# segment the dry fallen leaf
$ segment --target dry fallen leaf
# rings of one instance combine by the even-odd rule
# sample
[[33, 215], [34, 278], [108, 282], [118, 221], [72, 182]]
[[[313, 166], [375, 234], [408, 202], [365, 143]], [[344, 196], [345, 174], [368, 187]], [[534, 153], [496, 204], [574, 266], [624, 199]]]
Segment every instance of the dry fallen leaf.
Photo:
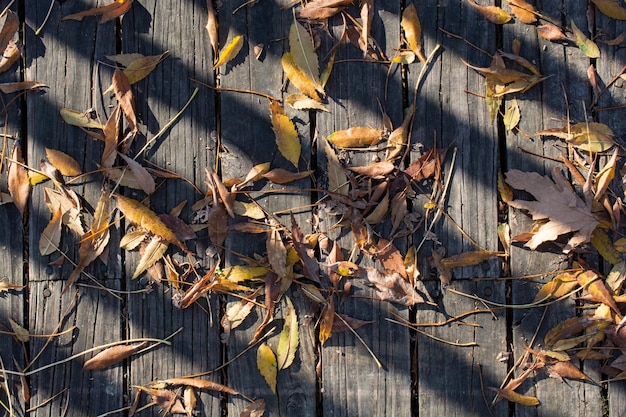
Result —
[[62, 228], [62, 219], [63, 213], [60, 207], [53, 213], [52, 218], [41, 234], [39, 242], [39, 250], [42, 256], [47, 256], [57, 251], [60, 244]]
[[582, 32], [576, 25], [573, 20], [571, 23], [571, 28], [574, 35], [574, 39], [576, 44], [579, 48], [584, 54], [586, 56], [590, 58], [600, 58], [600, 51], [597, 45]]
[[480, 12], [486, 19], [495, 24], [504, 24], [510, 21], [513, 18], [501, 8], [497, 6], [483, 6], [478, 4], [473, 0], [468, 0], [468, 3], [474, 8]]
[[208, 15], [207, 19], [207, 23], [205, 27], [207, 31], [210, 43], [212, 47], [213, 51], [213, 57], [217, 56], [219, 48], [219, 35], [218, 37], [219, 32], [218, 30], [219, 28], [217, 15], [214, 7], [213, 6], [213, 0], [207, 0], [206, 2]]
[[16, 142], [13, 149], [12, 156], [12, 160], [8, 170], [8, 190], [13, 201], [23, 217], [27, 208], [30, 191], [30, 183], [28, 173], [26, 169], [23, 165], [25, 161], [22, 155], [21, 144]]
[[597, 9], [607, 16], [613, 19], [620, 20], [626, 20], [626, 9], [616, 0], [592, 0]]
[[614, 146], [613, 138], [614, 134], [610, 127], [604, 124], [596, 122], [582, 122], [560, 128], [552, 128], [536, 132], [536, 135], [547, 136], [545, 135], [554, 136], [563, 139], [567, 142], [580, 149], [585, 151], [596, 152], [602, 152], [607, 150]]
[[599, 223], [598, 219], [591, 213], [591, 204], [584, 201], [576, 194], [571, 185], [564, 177], [560, 169], [554, 168], [551, 179], [534, 172], [527, 172], [516, 170], [512, 170], [506, 173], [506, 182], [513, 188], [526, 191], [534, 196], [538, 201], [516, 200], [511, 201], [507, 204], [513, 207], [529, 211], [534, 220], [547, 220], [524, 246], [535, 249], [542, 243], [556, 240], [560, 235], [568, 233], [575, 232], [574, 236], [569, 239], [567, 250], [589, 241], [594, 230]]
[[327, 137], [327, 141], [338, 148], [346, 148], [344, 149], [367, 147], [377, 144], [382, 138], [384, 131], [380, 129], [376, 129], [367, 127], [354, 127], [347, 129], [334, 132]]
[[276, 353], [278, 370], [285, 369], [289, 367], [294, 361], [299, 342], [298, 318], [294, 307], [289, 297], [285, 297], [287, 307], [284, 316], [284, 324], [279, 339]]
[[404, 10], [402, 14], [401, 26], [405, 36], [407, 44], [410, 50], [419, 58], [422, 63], [426, 63], [427, 59], [424, 55], [422, 45], [422, 35], [421, 24], [414, 3], [410, 3]]
[[307, 79], [311, 80], [315, 85], [316, 89], [323, 89], [319, 83], [319, 66], [318, 59], [313, 39], [307, 30], [295, 20], [290, 29], [289, 36], [289, 43], [291, 55], [296, 66], [300, 69]]
[[532, 24], [537, 21], [536, 10], [534, 6], [524, 0], [507, 0], [511, 8], [511, 10], [516, 19], [525, 24]]
[[273, 130], [275, 134], [276, 142], [279, 151], [283, 157], [293, 164], [297, 169], [301, 151], [301, 145], [298, 133], [293, 122], [291, 120], [285, 113], [283, 107], [277, 101], [272, 101], [270, 104], [270, 117]]
[[282, 57], [281, 64], [286, 76], [293, 85], [304, 94], [317, 101], [321, 101], [321, 96], [324, 96], [324, 91], [319, 82], [315, 80], [310, 79], [307, 75], [296, 63], [292, 54], [287, 51]]
[[370, 283], [375, 286], [377, 295], [381, 300], [385, 300], [407, 306], [412, 306], [416, 304], [424, 303], [425, 301], [415, 290], [409, 282], [399, 274], [395, 273], [388, 275], [380, 272], [374, 268], [369, 267], [364, 269], [363, 277]]
[[216, 69], [226, 64], [235, 58], [238, 54], [242, 48], [244, 43], [244, 35], [237, 35], [223, 48], [219, 55], [219, 57], [213, 68]]
[[75, 20], [82, 21], [83, 17], [101, 15], [100, 24], [107, 22], [121, 16], [130, 10], [133, 0], [116, 0], [107, 5], [90, 9], [77, 13], [64, 16], [62, 20]]
[[147, 341], [133, 345], [120, 345], [111, 347], [104, 350], [85, 362], [83, 366], [83, 370], [101, 370], [107, 368], [116, 364], [131, 356], [147, 345]]
[[302, 19], [321, 20], [327, 19], [339, 13], [347, 6], [353, 3], [355, 0], [317, 0], [308, 2], [298, 13], [298, 18]]
[[259, 347], [257, 351], [257, 368], [266, 381], [273, 393], [276, 394], [277, 372], [277, 362], [275, 354], [267, 344], [263, 343]]

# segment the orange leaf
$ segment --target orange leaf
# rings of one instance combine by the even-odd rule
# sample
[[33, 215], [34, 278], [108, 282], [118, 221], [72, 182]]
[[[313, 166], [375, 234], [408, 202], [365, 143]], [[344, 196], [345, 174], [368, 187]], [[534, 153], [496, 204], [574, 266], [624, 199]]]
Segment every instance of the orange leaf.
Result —
[[82, 21], [83, 17], [101, 15], [100, 24], [107, 22], [123, 15], [130, 9], [133, 0], [115, 0], [113, 3], [81, 12], [64, 16], [63, 20], [75, 20]]
[[537, 33], [543, 38], [549, 41], [554, 42], [566, 42], [570, 40], [558, 27], [551, 24], [545, 24], [537, 27]]
[[427, 60], [423, 53], [422, 44], [422, 33], [421, 24], [414, 3], [410, 3], [404, 10], [402, 14], [401, 25], [405, 35], [406, 40], [410, 50], [419, 58], [422, 63], [425, 63]]
[[192, 387], [204, 390], [214, 391], [221, 392], [232, 395], [241, 395], [238, 391], [222, 384], [215, 382], [207, 380], [196, 378], [191, 378], [183, 377], [181, 378], [171, 378], [157, 381], [151, 384], [154, 386], [159, 386], [159, 384], [164, 384], [170, 386], [180, 386], [180, 385]]
[[593, 301], [602, 303], [611, 308], [616, 313], [619, 318], [621, 318], [621, 312], [609, 290], [602, 279], [592, 271], [588, 270], [578, 274], [576, 277], [579, 284], [582, 287], [589, 293]]
[[378, 177], [387, 175], [394, 171], [395, 167], [395, 164], [389, 161], [383, 161], [379, 162], [376, 162], [372, 164], [365, 166], [350, 167], [348, 169], [360, 175], [372, 177]]
[[15, 205], [23, 216], [27, 207], [30, 190], [30, 184], [27, 169], [20, 164], [24, 164], [24, 160], [22, 156], [21, 144], [16, 142], [13, 149], [12, 158], [13, 160], [9, 166], [8, 175], [8, 190]]
[[507, 389], [503, 389], [488, 387], [497, 392], [499, 397], [503, 398], [509, 401], [525, 406], [536, 406], [540, 405], [540, 401], [536, 397], [532, 396], [523, 395], [516, 392], [512, 390]]
[[482, 6], [478, 4], [473, 0], [468, 0], [468, 3], [474, 8], [480, 12], [486, 19], [495, 24], [504, 24], [510, 21], [512, 17], [502, 9], [496, 6]]
[[355, 148], [372, 146], [378, 143], [381, 139], [384, 132], [383, 130], [366, 127], [354, 127], [347, 129], [334, 132], [327, 137], [328, 142], [339, 148]]
[[536, 10], [533, 5], [530, 4], [524, 0], [507, 0], [511, 8], [511, 10], [516, 19], [525, 24], [532, 24], [537, 21]]
[[323, 307], [322, 311], [320, 315], [319, 327], [319, 333], [318, 337], [321, 345], [324, 345], [330, 336], [333, 329], [335, 310], [334, 303], [332, 297], [330, 297], [327, 303]]
[[81, 174], [81, 169], [79, 163], [75, 159], [61, 151], [45, 148], [46, 156], [50, 162], [62, 175], [69, 176], [76, 176]]
[[314, 171], [305, 171], [296, 173], [280, 168], [276, 168], [262, 175], [262, 177], [274, 183], [279, 184], [284, 184], [305, 178], [306, 178], [312, 175]]

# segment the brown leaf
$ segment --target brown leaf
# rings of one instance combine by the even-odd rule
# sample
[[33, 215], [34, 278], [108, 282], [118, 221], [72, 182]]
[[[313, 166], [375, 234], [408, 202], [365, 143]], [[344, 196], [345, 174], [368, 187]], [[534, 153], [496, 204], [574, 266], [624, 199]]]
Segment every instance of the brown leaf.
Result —
[[146, 346], [148, 342], [144, 342], [134, 345], [119, 345], [108, 348], [102, 351], [84, 363], [83, 370], [101, 370], [107, 368], [116, 364], [131, 356]]
[[286, 265], [287, 250], [280, 235], [280, 231], [275, 228], [267, 235], [266, 245], [267, 255], [269, 263], [273, 271], [278, 275], [279, 279], [287, 276], [287, 263]]
[[598, 219], [592, 214], [592, 208], [576, 194], [571, 185], [564, 177], [560, 169], [555, 167], [552, 174], [553, 179], [534, 172], [525, 172], [517, 170], [512, 170], [506, 173], [506, 180], [509, 185], [514, 188], [527, 191], [535, 197], [538, 201], [514, 200], [508, 203], [512, 207], [528, 210], [532, 216], [534, 220], [547, 220], [524, 246], [535, 249], [542, 243], [555, 240], [561, 235], [566, 233], [575, 232], [574, 236], [570, 239], [565, 250], [575, 247], [585, 242], [589, 241], [594, 230], [599, 223]]
[[8, 170], [8, 190], [15, 205], [24, 217], [27, 206], [30, 190], [30, 184], [27, 170], [23, 165], [25, 162], [22, 156], [21, 144], [20, 142], [16, 142], [13, 149], [12, 156], [12, 161]]
[[377, 295], [380, 299], [407, 306], [412, 306], [426, 301], [418, 294], [410, 283], [398, 273], [394, 273], [389, 275], [380, 272], [374, 268], [369, 267], [364, 269], [365, 272], [364, 277], [367, 281], [375, 286]]
[[198, 378], [191, 378], [183, 377], [181, 378], [171, 378], [163, 380], [155, 381], [152, 385], [158, 386], [159, 384], [163, 384], [167, 386], [188, 386], [196, 388], [202, 390], [215, 391], [224, 393], [232, 395], [241, 395], [238, 391], [222, 384], [215, 382]]
[[210, 43], [212, 47], [213, 51], [213, 56], [217, 56], [219, 48], [218, 33], [218, 28], [219, 28], [217, 16], [215, 9], [213, 5], [213, 0], [207, 0], [206, 2], [208, 14], [207, 23], [205, 27], [207, 31]]
[[207, 169], [206, 172], [207, 176], [214, 186], [217, 191], [228, 214], [231, 218], [235, 218], [235, 214], [233, 206], [235, 198], [235, 194], [228, 191], [228, 190], [215, 171]]
[[134, 105], [134, 99], [129, 80], [125, 73], [117, 68], [113, 73], [112, 82], [113, 90], [129, 126], [130, 130], [134, 132], [138, 131], [137, 120]]
[[360, 175], [375, 177], [385, 176], [389, 174], [395, 170], [395, 166], [392, 162], [388, 161], [382, 161], [380, 162], [376, 162], [366, 166], [349, 167], [348, 169]]
[[618, 320], [621, 319], [621, 312], [610, 291], [606, 286], [603, 279], [600, 278], [597, 274], [589, 270], [587, 270], [576, 275], [576, 278], [579, 284], [591, 297], [593, 301], [602, 303], [611, 308], [611, 310], [617, 314]]
[[7, 47], [12, 40], [16, 33], [19, 28], [20, 22], [18, 16], [11, 10], [9, 9], [5, 11], [6, 17], [2, 28], [0, 31], [0, 52], [4, 53]]
[[347, 6], [353, 3], [355, 0], [316, 0], [307, 3], [300, 11], [297, 16], [301, 19], [321, 20], [330, 18], [340, 12]]
[[45, 148], [46, 156], [50, 162], [62, 175], [69, 176], [76, 176], [82, 173], [79, 163], [75, 159], [61, 151]]
[[222, 247], [226, 239], [229, 230], [228, 221], [228, 215], [223, 206], [218, 204], [212, 206], [208, 209], [207, 220], [209, 237], [213, 245], [217, 247]]
[[436, 174], [440, 169], [449, 148], [448, 147], [441, 149], [433, 148], [423, 154], [409, 165], [404, 172], [411, 177], [413, 181], [419, 182]]
[[387, 240], [381, 238], [377, 244], [377, 252], [376, 256], [383, 267], [386, 274], [391, 274], [396, 273], [401, 275], [405, 280], [409, 278], [406, 270], [403, 256], [393, 243]]
[[570, 338], [575, 335], [582, 333], [584, 329], [591, 325], [592, 321], [588, 318], [584, 317], [572, 317], [561, 322], [547, 332], [544, 338], [544, 345], [549, 348], [553, 346], [561, 340]]
[[266, 406], [263, 399], [257, 399], [242, 410], [239, 417], [261, 417], [265, 414], [265, 410]]
[[594, 4], [602, 13], [611, 18], [618, 20], [626, 20], [626, 9], [616, 0], [591, 0]]
[[333, 320], [332, 332], [337, 333], [357, 329], [366, 325], [375, 323], [377, 321], [371, 320], [373, 321], [366, 321], [358, 319], [342, 314], [338, 314], [343, 320]]
[[292, 237], [294, 249], [296, 250], [302, 264], [305, 277], [319, 284], [320, 283], [319, 274], [319, 266], [316, 259], [310, 256], [307, 250], [305, 238], [300, 227], [297, 223], [293, 213], [291, 213]]
[[554, 42], [569, 42], [570, 40], [558, 27], [551, 24], [545, 24], [537, 27], [537, 33], [543, 38], [549, 41]]
[[4, 51], [0, 60], [0, 73], [8, 71], [22, 56], [22, 52], [21, 50], [22, 46], [19, 41], [11, 40]]
[[83, 17], [101, 15], [100, 24], [107, 22], [123, 15], [130, 9], [133, 0], [115, 0], [113, 3], [103, 6], [90, 9], [77, 13], [68, 15], [63, 17], [63, 20], [75, 20], [82, 21]]
[[363, 0], [361, 3], [361, 10], [360, 14], [362, 25], [361, 35], [359, 39], [359, 44], [364, 54], [364, 56], [367, 55], [369, 48], [369, 40], [374, 13], [374, 0]]
[[504, 255], [504, 252], [492, 251], [469, 251], [441, 259], [441, 264], [447, 268], [467, 267], [477, 265], [491, 258]]
[[39, 89], [48, 86], [42, 82], [34, 81], [22, 81], [20, 82], [16, 82], [4, 83], [0, 84], [0, 92], [7, 94], [16, 93], [14, 92], [33, 90]]
[[548, 363], [547, 366], [548, 374], [552, 376], [552, 372], [556, 374], [560, 377], [569, 379], [573, 380], [577, 380], [591, 382], [595, 382], [585, 374], [578, 368], [569, 361], [549, 361], [554, 363]]
[[412, 104], [407, 111], [402, 125], [394, 130], [390, 135], [388, 139], [388, 146], [386, 160], [389, 161], [394, 161], [398, 159], [403, 159], [404, 155], [408, 152], [409, 136], [411, 126], [415, 112], [415, 104]]

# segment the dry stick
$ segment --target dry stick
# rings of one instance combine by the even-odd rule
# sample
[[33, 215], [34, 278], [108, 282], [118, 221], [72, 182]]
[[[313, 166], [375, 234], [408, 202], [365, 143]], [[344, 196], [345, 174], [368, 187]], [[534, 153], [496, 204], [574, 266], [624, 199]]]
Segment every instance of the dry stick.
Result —
[[30, 376], [39, 372], [73, 360], [91, 352], [123, 344], [127, 344], [141, 342], [154, 342], [155, 344], [136, 353], [138, 354], [161, 344], [171, 345], [171, 342], [167, 341], [182, 331], [184, 327], [181, 327], [165, 339], [145, 338], [140, 338], [118, 341], [94, 347], [80, 352], [62, 360], [45, 365], [27, 372], [5, 371], [7, 374], [21, 376]]
[[68, 391], [68, 388], [64, 388], [64, 389], [45, 400], [41, 403], [34, 406], [26, 410], [26, 412], [32, 412], [44, 406], [53, 400], [67, 391]]
[[4, 381], [4, 388], [6, 391], [7, 396], [8, 408], [7, 407], [4, 403], [0, 402], [1, 405], [2, 403], [3, 408], [9, 412], [10, 417], [14, 416], [12, 403], [11, 399], [10, 390], [8, 383], [7, 373], [8, 373], [5, 369], [1, 356], [0, 357], [0, 369], [2, 373]]
[[429, 334], [421, 330], [405, 324], [399, 321], [389, 318], [385, 318], [386, 321], [406, 327], [410, 328], [416, 332], [424, 336], [432, 339], [441, 343], [457, 347], [475, 347], [479, 345], [475, 342], [469, 342], [465, 343], [453, 342], [443, 339], [437, 337]]
[[[558, 298], [548, 302], [545, 302], [553, 296], [550, 294], [546, 295], [545, 297], [537, 301], [528, 304], [510, 305], [493, 302], [479, 297], [475, 295], [468, 294], [454, 289], [450, 287], [447, 287], [446, 290], [454, 294], [466, 297], [481, 302], [485, 304], [494, 306], [502, 308], [521, 309], [531, 308], [544, 306], [548, 306], [559, 302], [571, 296], [580, 291], [583, 287], [574, 289], [574, 290]], [[590, 282], [585, 285], [586, 287], [592, 283]]]
[[[28, 337], [31, 338], [47, 338], [58, 337], [70, 332], [77, 328], [77, 326], [71, 326], [71, 327], [64, 331], [58, 333], [39, 335], [35, 335], [29, 334]], [[5, 334], [14, 336], [18, 335], [14, 332], [2, 331], [0, 331], [0, 334]]]
[[[35, 32], [35, 36], [39, 36], [39, 35], [43, 29], [43, 28], [47, 22], [50, 16], [56, 0], [52, 0], [49, 7], [48, 11], [43, 21], [40, 26], [39, 26]], [[14, 0], [11, 2], [12, 4]], [[10, 5], [6, 7], [8, 8]]]
[[486, 397], [484, 384], [482, 371], [482, 367], [480, 363], [479, 362], [476, 366], [478, 372], [480, 385], [481, 389], [481, 395], [489, 413], [490, 417], [494, 417], [490, 404], [488, 402]]
[[196, 83], [213, 90], [216, 91], [234, 92], [238, 93], [255, 95], [266, 98], [271, 101], [280, 101], [279, 99], [270, 95], [252, 90], [240, 89], [224, 87], [215, 87], [205, 83], [193, 78], [190, 78], [190, 81]]

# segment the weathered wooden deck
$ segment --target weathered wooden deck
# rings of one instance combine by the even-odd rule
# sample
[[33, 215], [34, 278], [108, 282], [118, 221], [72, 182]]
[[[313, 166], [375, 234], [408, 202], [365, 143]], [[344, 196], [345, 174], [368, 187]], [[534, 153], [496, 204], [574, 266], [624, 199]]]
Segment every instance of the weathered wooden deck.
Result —
[[[531, 341], [541, 321], [538, 340], [556, 323], [576, 314], [574, 301], [566, 301], [544, 309], [498, 310], [466, 319], [480, 327], [456, 324], [423, 329], [432, 336], [458, 343], [478, 342], [478, 347], [451, 346], [385, 320], [398, 316], [420, 323], [432, 323], [485, 306], [441, 288], [436, 272], [427, 263], [432, 247], [431, 241], [420, 250], [421, 278], [440, 309], [418, 306], [412, 310], [372, 299], [373, 292], [355, 280], [358, 295], [337, 306], [337, 311], [372, 323], [356, 330], [383, 365], [381, 369], [351, 332], [336, 333], [320, 347], [312, 309], [299, 288], [289, 291], [299, 316], [300, 344], [294, 365], [278, 374], [278, 390], [275, 396], [257, 370], [255, 348], [207, 377], [267, 403], [266, 416], [626, 416], [626, 383], [607, 383], [600, 386], [576, 381], [559, 382], [541, 375], [526, 382], [520, 391], [538, 397], [542, 405], [530, 408], [502, 401], [487, 410], [494, 393], [485, 387], [499, 387], [511, 366]], [[29, 375], [30, 401], [24, 402], [19, 377], [0, 374], [0, 379], [10, 392], [0, 389], [0, 400], [19, 416], [75, 416], [126, 415], [139, 386], [154, 380], [202, 373], [220, 367], [245, 349], [265, 314], [260, 308], [232, 333], [227, 344], [220, 342], [220, 316], [229, 298], [214, 293], [184, 311], [173, 306], [170, 284], [150, 285], [146, 279], [130, 280], [140, 255], [118, 249], [124, 226], [113, 226], [106, 264], [97, 259], [85, 272], [77, 287], [61, 294], [72, 264], [50, 265], [60, 255], [40, 256], [39, 237], [51, 218], [40, 184], [32, 189], [24, 222], [14, 204], [0, 204], [0, 278], [26, 288], [0, 294], [0, 356], [3, 370], [35, 369], [103, 344], [142, 337], [163, 338], [182, 328], [171, 342], [103, 371], [82, 371], [83, 362], [90, 354]], [[246, 36], [243, 50], [234, 61], [214, 73], [214, 58], [205, 28], [207, 17], [206, 0], [136, 0], [124, 18], [99, 25], [97, 16], [78, 21], [60, 20], [66, 15], [110, 2], [106, 0], [70, 0], [56, 3], [40, 35], [34, 33], [48, 12], [49, 1], [16, 1], [12, 7], [22, 20], [23, 62], [0, 77], [0, 81], [37, 80], [49, 87], [17, 97], [2, 94], [6, 110], [2, 116], [6, 157], [19, 137], [29, 166], [38, 167], [46, 148], [61, 150], [77, 159], [85, 171], [97, 170], [103, 145], [60, 119], [60, 108], [93, 109], [101, 120], [109, 118], [116, 98], [104, 93], [114, 69], [105, 56], [119, 53], [170, 54], [148, 77], [133, 86], [141, 131], [148, 140], [181, 110], [200, 81], [207, 84], [258, 91], [281, 99], [287, 96], [281, 62], [293, 16], [291, 9], [280, 9], [278, 1], [264, 0], [240, 8], [242, 1], [223, 0], [218, 10], [220, 46], [239, 34]], [[495, 27], [462, 0], [415, 1], [421, 22], [426, 55], [439, 44], [443, 47], [424, 77], [416, 102], [409, 159], [414, 161], [423, 147], [457, 147], [454, 169], [447, 158], [443, 176], [450, 178], [445, 210], [458, 226], [442, 215], [433, 230], [448, 255], [476, 249], [460, 230], [487, 250], [498, 251], [498, 224], [507, 220], [515, 234], [529, 230], [531, 221], [526, 213], [498, 209], [497, 172], [515, 168], [546, 173], [559, 163], [541, 156], [558, 158], [561, 152], [551, 140], [530, 139], [491, 123], [484, 99], [467, 92], [484, 93], [484, 79], [460, 60], [487, 68], [491, 59], [460, 39], [445, 34], [440, 27], [491, 53], [510, 49], [514, 38], [521, 41], [521, 54], [550, 77], [521, 96], [522, 119], [518, 130], [529, 133], [565, 124], [566, 117], [582, 122], [593, 93], [586, 78], [590, 61], [575, 47], [543, 41], [532, 27], [517, 23]], [[287, 111], [296, 121], [303, 149], [299, 170], [315, 169], [315, 177], [286, 185], [310, 191], [267, 194], [257, 201], [289, 226], [288, 208], [305, 207], [323, 196], [313, 190], [326, 182], [323, 138], [335, 131], [355, 126], [382, 126], [379, 101], [395, 127], [400, 125], [422, 65], [418, 62], [390, 73], [388, 65], [363, 61], [362, 52], [350, 45], [340, 46], [326, 90], [328, 112]], [[222, 178], [243, 177], [255, 163], [271, 162], [273, 167], [290, 167], [276, 149], [266, 99], [250, 95], [201, 89], [181, 118], [146, 152], [147, 161], [182, 176], [206, 193], [206, 168], [214, 167], [219, 150]], [[539, 285], [572, 260], [563, 255], [513, 247], [510, 257], [455, 270], [454, 289], [500, 303], [521, 304], [531, 302]], [[377, 0], [371, 34], [389, 57], [400, 43], [401, 0]], [[148, 201], [156, 213], [166, 213], [183, 201], [188, 201], [181, 217], [189, 223], [194, 215], [189, 206], [203, 197], [186, 181], [161, 178], [162, 184]], [[588, 28], [587, 1], [535, 0], [536, 6], [556, 21]], [[197, 408], [202, 416], [238, 416], [248, 402], [240, 397], [200, 391]], [[225, 265], [240, 264], [237, 253], [251, 256], [265, 253], [265, 236], [231, 233], [226, 242]], [[602, 57], [594, 63], [604, 85], [626, 64], [624, 49], [601, 44]], [[328, 230], [338, 219], [316, 208], [317, 225], [309, 208], [297, 211], [303, 231]], [[95, 174], [73, 188], [93, 210], [101, 192], [101, 176]], [[205, 231], [188, 244], [198, 257], [199, 268], [209, 268], [214, 260]], [[341, 32], [341, 19], [336, 16], [321, 37], [320, 60], [324, 61]], [[626, 132], [624, 109], [593, 114], [620, 135]], [[616, 36], [626, 31], [626, 25], [595, 13], [594, 26]], [[78, 260], [78, 240], [65, 231], [60, 249], [73, 261]], [[34, 335], [26, 345], [9, 335], [9, 317]], [[624, 90], [615, 87], [602, 97], [602, 107], [625, 104]], [[422, 240], [424, 227], [395, 243], [403, 251]], [[338, 230], [328, 232], [348, 250], [353, 246], [351, 236]], [[424, 215], [424, 198], [410, 199], [411, 210]], [[597, 381], [604, 379], [588, 361], [583, 370]], [[352, 153], [355, 164], [371, 160], [372, 154]], [[162, 415], [157, 407], [149, 407], [136, 415]], [[71, 332], [50, 339], [36, 336], [57, 333], [75, 326]], [[509, 362], [497, 360], [500, 352], [513, 352]], [[264, 44], [262, 59], [255, 59], [253, 49]], [[598, 256], [591, 253], [584, 258], [598, 268]], [[146, 195], [128, 189], [127, 195], [140, 199]], [[6, 192], [6, 168], [2, 173], [2, 191]], [[139, 406], [151, 402], [143, 393]], [[534, 279], [505, 279], [537, 275]]]

